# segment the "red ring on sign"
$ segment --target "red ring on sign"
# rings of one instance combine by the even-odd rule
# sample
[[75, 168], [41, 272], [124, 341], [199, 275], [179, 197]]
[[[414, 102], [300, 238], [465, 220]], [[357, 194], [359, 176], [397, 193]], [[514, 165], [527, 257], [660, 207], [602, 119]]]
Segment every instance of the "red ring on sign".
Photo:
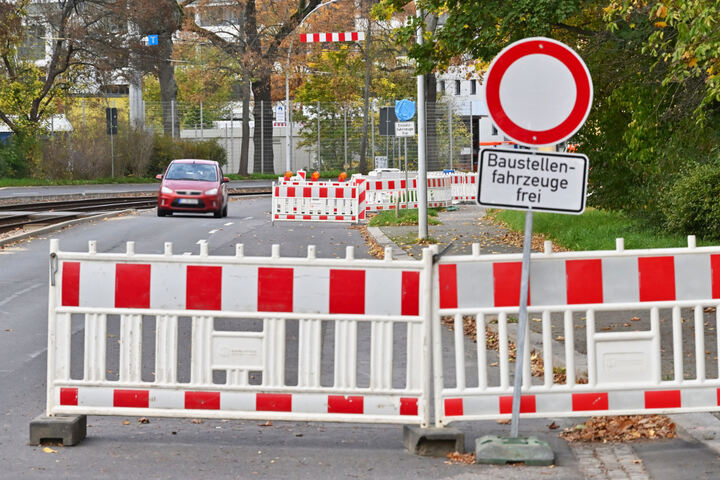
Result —
[[[526, 41], [522, 41], [510, 46], [498, 55], [491, 65], [488, 74], [486, 82], [486, 101], [491, 118], [499, 130], [520, 143], [532, 145], [546, 145], [559, 143], [568, 138], [581, 127], [589, 112], [592, 98], [592, 89], [589, 73], [585, 65], [576, 53], [564, 45], [549, 39], [533, 39]], [[548, 55], [563, 63], [570, 72], [576, 86], [576, 100], [572, 110], [565, 120], [558, 125], [550, 129], [542, 131], [528, 130], [518, 125], [510, 119], [504, 110], [500, 101], [500, 84], [509, 67], [520, 58], [533, 54], [541, 54]]]

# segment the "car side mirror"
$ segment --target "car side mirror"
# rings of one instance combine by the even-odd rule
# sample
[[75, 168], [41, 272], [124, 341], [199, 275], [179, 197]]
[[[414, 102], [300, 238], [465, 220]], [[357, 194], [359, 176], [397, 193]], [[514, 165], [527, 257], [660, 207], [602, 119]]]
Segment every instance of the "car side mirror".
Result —
[[223, 183], [228, 183], [230, 181], [229, 177], [223, 177], [222, 182]]
[[162, 180], [163, 176], [162, 174], [158, 174], [154, 177], [158, 180]]

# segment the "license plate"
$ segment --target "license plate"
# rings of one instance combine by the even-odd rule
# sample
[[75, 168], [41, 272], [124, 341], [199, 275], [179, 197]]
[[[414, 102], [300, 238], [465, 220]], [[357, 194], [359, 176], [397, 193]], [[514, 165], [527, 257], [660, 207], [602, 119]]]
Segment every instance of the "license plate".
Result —
[[180, 204], [191, 204], [195, 205], [198, 204], [198, 200], [196, 199], [190, 199], [182, 198], [177, 202]]

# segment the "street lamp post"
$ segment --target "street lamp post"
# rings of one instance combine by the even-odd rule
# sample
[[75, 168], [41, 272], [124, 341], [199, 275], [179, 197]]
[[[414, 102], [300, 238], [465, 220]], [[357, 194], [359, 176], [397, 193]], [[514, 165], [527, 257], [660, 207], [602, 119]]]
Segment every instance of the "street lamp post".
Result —
[[[285, 131], [286, 135], [286, 171], [291, 171], [291, 142], [292, 126], [290, 110], [289, 87], [289, 76], [290, 58], [294, 41], [294, 35], [291, 39], [290, 46], [288, 51], [286, 68], [285, 83], [286, 97], [285, 104], [286, 110], [285, 114], [286, 126]], [[319, 4], [299, 21], [297, 28], [300, 28], [305, 20], [312, 14], [320, 8], [339, 1], [340, 0], [329, 0]]]

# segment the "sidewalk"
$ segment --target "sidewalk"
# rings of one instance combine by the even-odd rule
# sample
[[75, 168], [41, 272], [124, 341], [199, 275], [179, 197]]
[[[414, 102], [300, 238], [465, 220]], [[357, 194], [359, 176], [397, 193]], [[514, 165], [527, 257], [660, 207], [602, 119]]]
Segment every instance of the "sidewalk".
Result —
[[[668, 440], [642, 441], [623, 443], [569, 443], [557, 435], [566, 427], [585, 422], [587, 417], [520, 421], [520, 430], [522, 435], [535, 435], [549, 442], [556, 454], [557, 470], [542, 468], [534, 477], [565, 478], [569, 472], [580, 472], [586, 479], [655, 479], [704, 478], [711, 479], [720, 478], [720, 420], [712, 413], [675, 414], [671, 418], [677, 426], [677, 438]], [[459, 255], [472, 253], [472, 243], [479, 243], [481, 254], [518, 253], [522, 251], [522, 236], [504, 229], [483, 218], [485, 210], [475, 205], [459, 205], [458, 210], [440, 212], [437, 218], [442, 224], [429, 226], [429, 235], [439, 246], [440, 251], [451, 245], [446, 254]], [[415, 242], [417, 235], [417, 226], [393, 226], [367, 229], [382, 247], [392, 246], [395, 259], [405, 256], [420, 258], [423, 247]], [[509, 433], [509, 425], [501, 425], [484, 423], [484, 433]], [[456, 425], [469, 436], [478, 430], [478, 425], [465, 422]], [[552, 431], [546, 426], [554, 421], [560, 428]], [[538, 247], [539, 242], [534, 242], [534, 247]], [[530, 346], [541, 348], [541, 344]]]

